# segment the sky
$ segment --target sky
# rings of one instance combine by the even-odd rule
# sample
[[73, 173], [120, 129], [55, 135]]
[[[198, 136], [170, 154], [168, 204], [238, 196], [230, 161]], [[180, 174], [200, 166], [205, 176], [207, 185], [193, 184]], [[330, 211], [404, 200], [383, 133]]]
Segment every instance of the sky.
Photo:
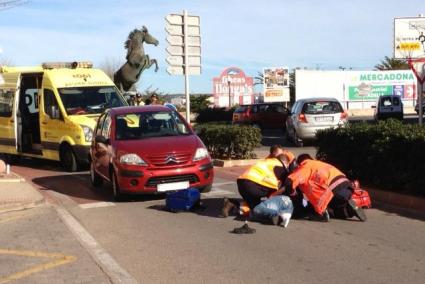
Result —
[[186, 9], [189, 15], [200, 16], [202, 72], [200, 76], [190, 76], [190, 93], [212, 93], [212, 79], [219, 76], [226, 67], [235, 66], [241, 68], [248, 76], [256, 76], [264, 67], [285, 66], [291, 69], [298, 67], [325, 70], [336, 70], [340, 67], [355, 70], [370, 70], [386, 56], [392, 56], [393, 42], [393, 18], [398, 17], [410, 17], [425, 13], [424, 0], [359, 0], [353, 1], [331, 0], [212, 0], [149, 0], [105, 0], [101, 1], [53, 0], [28, 0], [26, 4], [10, 9], [0, 11], [0, 62], [29, 66], [51, 61], [79, 61], [88, 60], [98, 67], [108, 62], [116, 62], [117, 66], [125, 62], [124, 42], [132, 29], [145, 25], [153, 36], [159, 40], [159, 46], [145, 45], [145, 52], [158, 60], [160, 70], [156, 74], [152, 68], [144, 71], [137, 88], [142, 91], [148, 88], [171, 94], [184, 93], [184, 77], [167, 73], [165, 17], [169, 14], [181, 13]]

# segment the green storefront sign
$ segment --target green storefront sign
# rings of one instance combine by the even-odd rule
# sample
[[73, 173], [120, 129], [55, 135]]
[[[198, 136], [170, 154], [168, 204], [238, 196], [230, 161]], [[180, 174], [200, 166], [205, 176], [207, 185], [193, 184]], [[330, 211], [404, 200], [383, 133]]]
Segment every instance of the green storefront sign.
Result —
[[348, 92], [349, 94], [349, 100], [370, 100], [377, 99], [379, 96], [384, 95], [392, 95], [393, 93], [393, 85], [380, 85], [376, 86], [370, 86], [371, 89], [368, 91], [363, 90], [363, 91], [359, 93], [359, 87], [357, 86], [349, 86]]

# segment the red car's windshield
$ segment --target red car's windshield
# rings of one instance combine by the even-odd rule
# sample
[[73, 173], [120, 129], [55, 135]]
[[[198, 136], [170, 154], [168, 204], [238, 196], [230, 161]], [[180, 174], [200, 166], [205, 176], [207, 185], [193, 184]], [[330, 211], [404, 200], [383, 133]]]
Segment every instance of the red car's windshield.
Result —
[[130, 140], [147, 138], [152, 137], [175, 136], [192, 134], [191, 130], [176, 112], [172, 111], [168, 112], [163, 111], [161, 112], [127, 113], [129, 114], [116, 115], [116, 127], [115, 136], [116, 140]]

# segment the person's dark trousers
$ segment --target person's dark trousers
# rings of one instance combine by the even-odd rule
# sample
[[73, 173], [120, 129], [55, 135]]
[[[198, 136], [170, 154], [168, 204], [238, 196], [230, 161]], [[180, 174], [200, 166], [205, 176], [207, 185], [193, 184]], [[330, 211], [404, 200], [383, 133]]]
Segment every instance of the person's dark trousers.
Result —
[[275, 190], [263, 186], [256, 183], [252, 181], [244, 179], [238, 179], [237, 182], [238, 189], [239, 193], [242, 197], [248, 204], [249, 207], [252, 211], [260, 202], [261, 204], [261, 198], [266, 197]]
[[339, 218], [344, 219], [353, 217], [349, 210], [347, 210], [348, 202], [348, 201], [351, 197], [353, 193], [352, 184], [348, 181], [342, 183], [336, 187], [333, 191], [334, 196], [333, 197], [328, 206], [332, 210], [333, 214], [332, 214], [335, 218]]

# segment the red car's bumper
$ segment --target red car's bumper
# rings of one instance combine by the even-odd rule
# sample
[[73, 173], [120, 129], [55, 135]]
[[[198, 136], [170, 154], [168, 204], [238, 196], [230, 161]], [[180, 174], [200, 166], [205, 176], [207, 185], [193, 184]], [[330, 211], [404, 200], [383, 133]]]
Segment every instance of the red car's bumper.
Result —
[[158, 193], [158, 184], [162, 184], [189, 181], [190, 187], [194, 187], [202, 190], [212, 185], [214, 176], [214, 171], [212, 161], [204, 161], [192, 165], [175, 168], [161, 168], [163, 169], [125, 165], [118, 165], [116, 169], [118, 182], [121, 192], [132, 194], [151, 194]]

